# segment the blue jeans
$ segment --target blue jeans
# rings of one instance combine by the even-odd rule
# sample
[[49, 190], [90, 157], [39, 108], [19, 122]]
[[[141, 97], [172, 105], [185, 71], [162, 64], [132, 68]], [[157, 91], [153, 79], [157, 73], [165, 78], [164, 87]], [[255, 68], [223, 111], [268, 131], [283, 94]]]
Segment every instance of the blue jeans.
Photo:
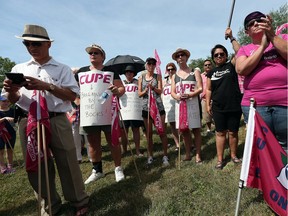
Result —
[[[257, 112], [261, 115], [262, 118], [275, 136], [278, 141], [284, 149], [287, 149], [287, 107], [281, 106], [262, 106], [260, 107], [256, 107]], [[248, 121], [249, 110], [249, 106], [242, 106], [242, 111], [244, 116], [244, 120], [246, 124]]]

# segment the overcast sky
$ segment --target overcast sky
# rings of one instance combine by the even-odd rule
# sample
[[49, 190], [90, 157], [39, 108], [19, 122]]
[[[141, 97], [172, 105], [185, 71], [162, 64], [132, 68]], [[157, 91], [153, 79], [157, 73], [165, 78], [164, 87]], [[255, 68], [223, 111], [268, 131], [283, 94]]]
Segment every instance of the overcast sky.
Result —
[[[144, 60], [149, 56], [153, 56], [156, 48], [162, 62], [161, 67], [163, 71], [167, 63], [172, 61], [171, 54], [179, 47], [188, 49], [191, 53], [191, 59], [205, 58], [210, 55], [211, 48], [218, 43], [223, 44], [232, 53], [231, 42], [224, 40], [224, 33], [228, 23], [232, 0], [129, 0], [85, 0], [81, 1], [65, 0], [0, 0], [0, 33], [1, 37], [0, 56], [11, 60], [17, 63], [28, 61], [30, 57], [20, 39], [15, 38], [15, 35], [22, 35], [25, 24], [37, 24], [46, 28], [50, 37], [55, 40], [49, 52], [55, 59], [72, 67], [81, 67], [89, 64], [89, 59], [85, 49], [88, 45], [95, 43], [101, 45], [106, 52], [107, 56], [106, 61], [118, 55], [130, 54], [138, 56]], [[235, 37], [243, 24], [243, 20], [248, 13], [258, 10], [266, 14], [273, 10], [278, 10], [287, 0], [236, 0], [233, 18], [231, 27]]]

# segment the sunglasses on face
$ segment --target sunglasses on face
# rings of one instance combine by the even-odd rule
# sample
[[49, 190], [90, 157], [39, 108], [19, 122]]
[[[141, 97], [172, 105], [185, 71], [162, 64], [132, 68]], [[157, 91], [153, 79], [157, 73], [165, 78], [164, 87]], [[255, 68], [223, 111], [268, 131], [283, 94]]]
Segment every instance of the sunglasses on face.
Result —
[[148, 65], [156, 65], [156, 63], [154, 62], [147, 62]]
[[41, 47], [43, 43], [42, 42], [34, 41], [36, 42], [23, 41], [22, 43], [27, 47], [33, 46], [34, 47]]
[[167, 68], [167, 71], [174, 71], [176, 69], [172, 68]]
[[181, 54], [177, 54], [176, 57], [177, 58], [181, 58], [179, 57], [187, 56], [183, 53], [179, 53]]
[[249, 24], [246, 25], [246, 29], [247, 29], [255, 25], [255, 22], [259, 23], [263, 23], [265, 21], [260, 18], [256, 18], [258, 19], [253, 19], [247, 23]]
[[212, 65], [211, 64], [206, 64], [203, 66], [207, 67]]
[[219, 57], [224, 57], [225, 55], [225, 53], [223, 52], [219, 53], [215, 53], [214, 55], [214, 58]]
[[101, 53], [99, 52], [89, 52], [89, 55], [99, 55]]

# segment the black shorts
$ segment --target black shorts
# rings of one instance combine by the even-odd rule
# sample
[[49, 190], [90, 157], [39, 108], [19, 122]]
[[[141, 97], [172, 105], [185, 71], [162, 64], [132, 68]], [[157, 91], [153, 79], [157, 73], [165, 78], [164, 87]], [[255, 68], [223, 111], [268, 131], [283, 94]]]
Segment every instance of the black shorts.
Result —
[[[148, 111], [142, 110], [142, 117], [146, 119], [148, 118]], [[160, 111], [160, 116], [165, 115], [165, 110], [161, 110], [163, 111]], [[151, 116], [150, 117], [151, 119]]]
[[221, 112], [213, 111], [213, 118], [215, 123], [215, 127], [216, 131], [224, 131], [228, 130], [232, 132], [236, 132], [239, 131], [240, 123], [240, 121], [242, 113], [241, 111], [233, 112]]
[[79, 134], [84, 135], [86, 135], [95, 134], [93, 133], [101, 131], [106, 132], [111, 132], [111, 125], [102, 125], [100, 126], [88, 126], [80, 127], [79, 130]]
[[[126, 129], [130, 127], [133, 128], [138, 128], [143, 126], [144, 124], [142, 120], [124, 120], [123, 122]], [[122, 124], [120, 122], [120, 127], [123, 128]]]

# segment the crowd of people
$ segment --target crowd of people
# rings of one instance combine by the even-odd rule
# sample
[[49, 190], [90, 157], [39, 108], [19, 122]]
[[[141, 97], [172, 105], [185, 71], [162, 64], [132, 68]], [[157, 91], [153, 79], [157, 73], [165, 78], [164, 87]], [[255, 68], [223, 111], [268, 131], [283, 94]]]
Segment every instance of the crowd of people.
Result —
[[[0, 138], [0, 169], [3, 174], [16, 172], [13, 168], [13, 149], [15, 144], [16, 134], [12, 126], [14, 121], [9, 104], [13, 103], [21, 111], [16, 120], [19, 125], [19, 135], [24, 158], [32, 158], [31, 141], [26, 134], [27, 122], [30, 118], [33, 99], [37, 90], [43, 92], [46, 100], [51, 133], [49, 145], [53, 157], [48, 157], [48, 165], [52, 215], [60, 211], [62, 201], [56, 189], [54, 163], [56, 163], [62, 187], [64, 198], [75, 207], [75, 215], [87, 215], [89, 198], [83, 186], [104, 177], [102, 161], [101, 132], [103, 131], [115, 165], [115, 181], [119, 182], [125, 179], [124, 170], [121, 165], [121, 153], [127, 152], [127, 133], [130, 126], [132, 130], [136, 156], [143, 157], [140, 147], [140, 128], [144, 128], [144, 133], [147, 140], [147, 165], [153, 165], [153, 123], [157, 129], [163, 148], [163, 166], [169, 167], [168, 142], [165, 125], [169, 123], [175, 146], [175, 151], [179, 151], [182, 136], [186, 153], [183, 162], [192, 160], [191, 152], [196, 151], [195, 158], [196, 164], [202, 164], [201, 149], [202, 140], [201, 129], [203, 124], [207, 135], [212, 133], [214, 123], [217, 154], [216, 169], [222, 169], [225, 165], [224, 150], [227, 137], [230, 149], [231, 161], [238, 165], [242, 162], [237, 155], [238, 134], [242, 112], [247, 123], [249, 111], [249, 100], [252, 96], [256, 101], [256, 108], [275, 135], [280, 144], [287, 150], [287, 35], [276, 36], [272, 27], [272, 18], [256, 11], [246, 16], [244, 22], [245, 32], [252, 38], [252, 43], [241, 47], [234, 37], [230, 28], [226, 29], [225, 36], [230, 39], [235, 55], [229, 60], [227, 49], [219, 43], [211, 49], [211, 59], [206, 59], [203, 66], [204, 70], [202, 74], [199, 68], [190, 69], [187, 63], [191, 54], [187, 49], [179, 48], [170, 56], [175, 61], [167, 64], [164, 78], [155, 72], [157, 60], [151, 56], [146, 59], [145, 69], [138, 78], [133, 64], [127, 66], [123, 72], [125, 80], [121, 80], [119, 74], [104, 70], [105, 52], [101, 46], [93, 44], [85, 48], [91, 63], [72, 72], [70, 67], [54, 60], [48, 53], [53, 41], [49, 36], [45, 28], [35, 25], [26, 25], [23, 34], [17, 37], [22, 40], [32, 58], [27, 62], [18, 64], [12, 68], [12, 73], [24, 73], [25, 82], [16, 85], [11, 79], [6, 79], [0, 100], [0, 124], [8, 129], [9, 138], [2, 132]], [[121, 119], [121, 145], [115, 145], [113, 139], [111, 108], [113, 97], [119, 98], [120, 104], [123, 108]], [[83, 136], [87, 141], [87, 146], [92, 168], [91, 174], [84, 183], [79, 165], [82, 160], [81, 150]], [[40, 199], [44, 199], [43, 210], [48, 212], [48, 194], [45, 181], [44, 162], [40, 165], [42, 178]], [[39, 192], [38, 173], [27, 170], [29, 181], [35, 192]], [[100, 97], [105, 90], [109, 90], [104, 101], [92, 100]], [[7, 150], [7, 167], [3, 157], [5, 146]], [[157, 109], [157, 113], [151, 110], [152, 98]], [[157, 118], [152, 117], [152, 111]], [[38, 146], [33, 146], [35, 152]]]

